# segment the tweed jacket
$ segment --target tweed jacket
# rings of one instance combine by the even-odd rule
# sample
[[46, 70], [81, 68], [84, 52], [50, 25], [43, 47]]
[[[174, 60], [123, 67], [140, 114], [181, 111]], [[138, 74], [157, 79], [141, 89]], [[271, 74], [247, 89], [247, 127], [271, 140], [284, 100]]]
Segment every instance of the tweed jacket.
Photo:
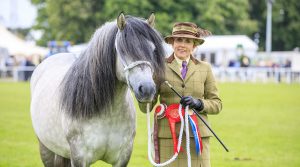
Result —
[[[177, 92], [183, 96], [191, 95], [195, 98], [201, 99], [204, 105], [203, 110], [199, 112], [203, 119], [209, 124], [207, 114], [217, 114], [221, 111], [222, 107], [222, 103], [219, 97], [218, 92], [215, 80], [212, 71], [211, 66], [207, 63], [203, 61], [199, 61], [191, 56], [190, 60], [188, 64], [188, 70], [185, 79], [182, 79], [180, 70], [173, 54], [165, 61], [166, 65], [165, 80], [169, 82]], [[169, 105], [173, 103], [179, 103], [180, 99], [166, 84], [162, 84], [158, 90], [158, 94], [153, 103], [155, 105], [158, 98], [161, 104], [162, 103]], [[167, 118], [163, 118], [158, 120], [158, 138], [172, 138]], [[199, 129], [202, 137], [206, 137], [213, 136], [209, 130], [198, 117]], [[176, 123], [176, 129], [177, 135], [179, 135], [180, 123]], [[192, 132], [189, 133], [192, 134]]]

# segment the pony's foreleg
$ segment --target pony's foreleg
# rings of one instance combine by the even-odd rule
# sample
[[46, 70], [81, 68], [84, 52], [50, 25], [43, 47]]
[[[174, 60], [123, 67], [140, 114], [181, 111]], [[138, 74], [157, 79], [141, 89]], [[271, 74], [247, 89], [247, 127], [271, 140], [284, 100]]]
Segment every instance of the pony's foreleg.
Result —
[[54, 165], [55, 153], [54, 153], [51, 151], [45, 146], [44, 145], [41, 141], [39, 141], [39, 145], [40, 155], [43, 163], [45, 167], [54, 167]]
[[133, 146], [133, 138], [131, 143], [130, 141], [130, 144], [129, 144], [125, 146], [127, 148], [123, 148], [121, 152], [120, 151], [120, 155], [117, 162], [114, 164], [111, 165], [114, 167], [127, 167], [127, 165], [130, 159], [132, 151]]
[[118, 161], [116, 162], [118, 163], [111, 165], [114, 167], [127, 167], [127, 165], [130, 159], [130, 154], [127, 158], [126, 156], [125, 159], [121, 159]]
[[60, 156], [56, 154], [55, 156], [54, 165], [56, 167], [71, 167], [71, 163], [70, 159], [65, 158]]
[[53, 152], [46, 147], [43, 143], [39, 141], [40, 153], [42, 161], [45, 167], [71, 167], [71, 161], [68, 159], [58, 155]]
[[87, 161], [86, 157], [85, 157], [81, 155], [80, 154], [80, 149], [81, 149], [83, 148], [78, 148], [76, 144], [74, 144], [70, 143], [70, 149], [71, 153], [70, 157], [71, 161], [71, 166], [74, 167], [89, 167], [91, 163]]

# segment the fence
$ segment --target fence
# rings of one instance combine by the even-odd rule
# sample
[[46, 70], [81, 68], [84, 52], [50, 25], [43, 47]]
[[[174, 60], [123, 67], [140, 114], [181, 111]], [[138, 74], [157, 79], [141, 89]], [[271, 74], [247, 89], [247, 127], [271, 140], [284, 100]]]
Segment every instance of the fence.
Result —
[[6, 80], [12, 80], [17, 82], [18, 81], [25, 81], [29, 80], [31, 76], [33, 71], [34, 71], [35, 67], [31, 66], [18, 66], [14, 67], [9, 67], [1, 68], [0, 71], [0, 78]]
[[279, 82], [292, 83], [300, 83], [300, 72], [297, 72], [293, 71], [289, 68], [276, 68], [254, 67], [250, 67], [244, 68], [236, 67], [232, 67], [224, 68], [220, 67], [218, 68], [213, 68], [214, 73], [217, 80], [221, 82], [254, 82], [252, 83], [260, 82], [265, 83], [270, 82], [281, 83]]
[[[252, 83], [260, 82], [264, 83], [271, 82], [278, 83], [282, 82], [287, 83], [300, 83], [300, 72], [293, 71], [289, 68], [270, 68], [250, 67], [246, 68], [232, 67], [225, 68], [219, 67], [214, 67], [213, 70], [217, 81], [222, 82], [254, 82]], [[20, 67], [16, 67], [2, 68], [0, 70], [0, 79], [9, 79], [15, 81], [26, 81], [30, 78], [33, 71], [35, 67], [25, 66]]]

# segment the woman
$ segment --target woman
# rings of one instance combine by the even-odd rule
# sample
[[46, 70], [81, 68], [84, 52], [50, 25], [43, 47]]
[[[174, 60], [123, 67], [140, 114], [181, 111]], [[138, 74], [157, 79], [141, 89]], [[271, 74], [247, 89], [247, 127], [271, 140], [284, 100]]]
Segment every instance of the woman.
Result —
[[[211, 66], [207, 63], [196, 59], [192, 56], [193, 50], [205, 41], [201, 38], [210, 34], [209, 31], [199, 28], [196, 24], [188, 22], [181, 22], [174, 24], [172, 34], [166, 37], [165, 36], [165, 41], [172, 46], [174, 51], [166, 60], [166, 67], [165, 80], [169, 82], [183, 97], [181, 100], [165, 83], [161, 85], [158, 91], [159, 99], [160, 103], [169, 106], [180, 102], [184, 106], [189, 106], [190, 109], [195, 109], [209, 124], [207, 114], [218, 114], [222, 108], [222, 103], [219, 97], [217, 87], [212, 71]], [[193, 133], [190, 126], [190, 141], [191, 163], [193, 167], [210, 167], [210, 159], [209, 140], [212, 135], [208, 129], [199, 118], [196, 118], [192, 111], [188, 111], [190, 116], [194, 116], [196, 124], [196, 129], [198, 130], [202, 140], [198, 144], [194, 139], [197, 133]], [[169, 118], [159, 115], [157, 121], [157, 139], [159, 155], [156, 155], [156, 161], [165, 162], [173, 156], [174, 152], [174, 144], [170, 127]], [[181, 151], [175, 161], [168, 166], [179, 166], [177, 167], [187, 166], [187, 160], [186, 151], [185, 151]], [[178, 139], [180, 129], [180, 123], [177, 123], [175, 131]], [[185, 150], [185, 133], [182, 142], [182, 148]], [[144, 111], [144, 104], [140, 104], [142, 111]], [[197, 150], [201, 142], [202, 148]], [[152, 103], [156, 105], [156, 100]]]

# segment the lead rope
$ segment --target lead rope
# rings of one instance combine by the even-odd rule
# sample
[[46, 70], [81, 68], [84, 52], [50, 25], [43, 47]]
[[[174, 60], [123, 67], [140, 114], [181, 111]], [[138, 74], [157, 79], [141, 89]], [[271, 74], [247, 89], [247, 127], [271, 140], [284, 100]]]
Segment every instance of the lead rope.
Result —
[[190, 148], [190, 144], [189, 129], [189, 122], [188, 117], [189, 119], [189, 112], [188, 114], [189, 109], [188, 106], [186, 106], [185, 111], [185, 122], [186, 132], [185, 130], [186, 134], [186, 151], [187, 155], [188, 167], [191, 167], [191, 163]]
[[[155, 162], [154, 161], [151, 154], [151, 138], [150, 119], [150, 103], [147, 103], [147, 120], [148, 138], [148, 158], [152, 165], [153, 165], [157, 167], [165, 166], [173, 162], [177, 158], [178, 154], [178, 152], [175, 153], [168, 161], [158, 164]], [[188, 112], [188, 105], [185, 109], [185, 114], [187, 119], [185, 119], [186, 123], [186, 131], [187, 129], [186, 136], [186, 140], [187, 144], [186, 145], [187, 149], [186, 149], [188, 160], [188, 167], [192, 166], [191, 165], [190, 150], [189, 146], [190, 141], [189, 137]], [[182, 141], [183, 130], [184, 122], [184, 118], [183, 118], [181, 110], [182, 110], [182, 106], [181, 103], [178, 110], [181, 122], [180, 131], [177, 147], [177, 150], [181, 150], [180, 149]]]

